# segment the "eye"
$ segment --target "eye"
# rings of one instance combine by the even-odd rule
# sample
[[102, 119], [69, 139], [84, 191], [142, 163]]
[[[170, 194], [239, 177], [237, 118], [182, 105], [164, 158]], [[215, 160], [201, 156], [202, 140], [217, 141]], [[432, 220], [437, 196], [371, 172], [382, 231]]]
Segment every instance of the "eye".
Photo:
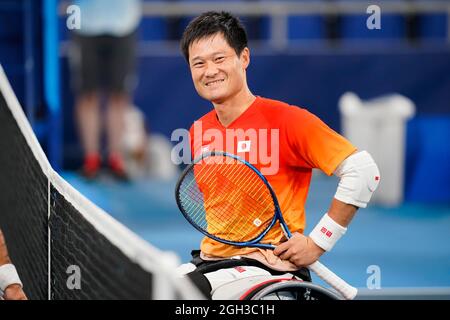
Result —
[[225, 60], [225, 57], [224, 56], [220, 56], [216, 58], [215, 57], [215, 62], [218, 62], [219, 63]]
[[193, 63], [193, 67], [199, 67], [203, 66], [203, 62], [199, 61]]

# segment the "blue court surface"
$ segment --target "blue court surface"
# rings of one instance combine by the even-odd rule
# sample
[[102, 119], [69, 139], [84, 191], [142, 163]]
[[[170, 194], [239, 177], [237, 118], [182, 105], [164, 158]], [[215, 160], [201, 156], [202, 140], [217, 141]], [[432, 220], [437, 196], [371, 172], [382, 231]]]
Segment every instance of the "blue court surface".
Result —
[[[351, 224], [347, 233], [331, 251], [322, 257], [321, 261], [336, 273], [353, 285], [360, 288], [366, 288], [373, 270], [379, 270], [381, 288], [435, 288], [450, 287], [450, 205], [430, 205], [406, 203], [399, 207], [389, 208], [372, 205], [365, 209], [360, 209]], [[116, 182], [105, 176], [92, 183], [73, 173], [66, 172], [61, 175], [83, 194], [130, 229], [158, 248], [175, 252], [183, 263], [190, 259], [190, 250], [198, 247], [202, 235], [186, 222], [177, 207], [174, 196], [175, 181], [144, 180], [125, 184]], [[307, 234], [312, 229], [327, 209], [338, 182], [335, 177], [327, 177], [319, 173], [314, 174], [307, 204]], [[322, 280], [314, 278], [320, 285]]]

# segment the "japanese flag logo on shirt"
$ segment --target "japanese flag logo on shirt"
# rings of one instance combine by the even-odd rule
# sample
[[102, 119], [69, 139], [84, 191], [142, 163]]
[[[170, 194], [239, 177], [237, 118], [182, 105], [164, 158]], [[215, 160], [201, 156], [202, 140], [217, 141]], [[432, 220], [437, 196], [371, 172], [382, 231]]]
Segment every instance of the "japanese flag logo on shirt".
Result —
[[251, 145], [251, 141], [249, 140], [245, 140], [247, 141], [238, 141], [237, 152], [249, 152], [250, 150]]

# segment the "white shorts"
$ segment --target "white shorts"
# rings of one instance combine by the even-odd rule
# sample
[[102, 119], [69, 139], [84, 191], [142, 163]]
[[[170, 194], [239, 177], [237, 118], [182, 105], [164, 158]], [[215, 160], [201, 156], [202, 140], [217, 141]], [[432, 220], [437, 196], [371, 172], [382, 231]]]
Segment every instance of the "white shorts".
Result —
[[[293, 278], [294, 276], [289, 273], [277, 276], [273, 276], [269, 271], [255, 266], [237, 266], [235, 267], [222, 269], [204, 274], [211, 286], [211, 295], [213, 299], [238, 299], [245, 291], [259, 283], [272, 279]], [[181, 277], [195, 270], [196, 266], [191, 263], [181, 264], [177, 269], [177, 273]]]

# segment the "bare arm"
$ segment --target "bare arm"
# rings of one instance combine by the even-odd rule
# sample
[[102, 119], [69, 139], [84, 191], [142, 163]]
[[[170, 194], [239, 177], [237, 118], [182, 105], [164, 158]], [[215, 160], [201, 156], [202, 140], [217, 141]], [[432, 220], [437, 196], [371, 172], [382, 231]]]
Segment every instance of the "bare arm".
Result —
[[334, 198], [333, 199], [330, 206], [330, 207], [328, 211], [328, 214], [335, 222], [344, 227], [347, 227], [350, 223], [354, 216], [358, 208], [358, 207], [355, 206], [350, 204], [347, 204]]
[[[297, 266], [307, 266], [318, 260], [325, 250], [318, 246], [310, 237], [297, 233], [296, 232], [290, 240], [280, 245], [274, 250], [274, 254], [279, 255], [282, 260], [289, 260]], [[333, 198], [330, 205], [328, 212], [329, 217], [333, 219], [337, 223], [343, 227], [347, 227], [350, 223], [356, 212], [358, 207], [343, 202]]]
[[[3, 298], [6, 300], [28, 300], [23, 290], [21, 285], [16, 283], [12, 283], [5, 288], [3, 295], [3, 297], [0, 296], [0, 298]], [[0, 228], [0, 268], [3, 266], [10, 265], [11, 263], [8, 253], [5, 240], [2, 232]], [[2, 277], [1, 268], [0, 270], [0, 277]], [[1, 289], [0, 292], [1, 294]]]
[[10, 259], [9, 258], [7, 249], [4, 237], [2, 232], [0, 228], [0, 266], [2, 265], [11, 263]]
[[[309, 237], [298, 233], [294, 233], [291, 239], [281, 244], [274, 250], [274, 254], [279, 255], [280, 258], [284, 260], [288, 260], [298, 266], [307, 266], [318, 260], [325, 251]], [[347, 227], [350, 223], [356, 212], [358, 207], [345, 203], [333, 198], [327, 215], [337, 223], [343, 227]]]
[[281, 259], [288, 260], [300, 267], [301, 266], [307, 266], [318, 260], [323, 253], [330, 250], [339, 239], [346, 231], [358, 208], [366, 206], [378, 185], [380, 178], [379, 170], [370, 155], [366, 151], [357, 153], [351, 155], [340, 164], [334, 173], [341, 178], [337, 191], [331, 203], [330, 208], [313, 230], [309, 236], [305, 236], [300, 234], [294, 234], [292, 238], [278, 246], [274, 251], [274, 254], [279, 255]]

